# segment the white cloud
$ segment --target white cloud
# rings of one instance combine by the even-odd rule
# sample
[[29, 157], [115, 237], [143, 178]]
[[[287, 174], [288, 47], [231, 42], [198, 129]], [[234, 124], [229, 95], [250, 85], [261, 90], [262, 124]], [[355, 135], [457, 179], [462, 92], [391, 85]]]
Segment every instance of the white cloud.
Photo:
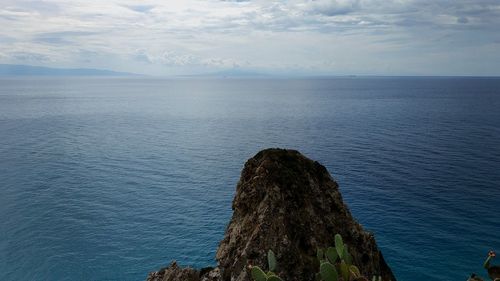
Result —
[[360, 0], [349, 1], [351, 0], [317, 0], [315, 1], [309, 1], [306, 5], [306, 11], [322, 14], [328, 16], [342, 15], [351, 13], [356, 11], [360, 9]]
[[[310, 73], [330, 73], [415, 74], [438, 71], [442, 74], [453, 74], [458, 71], [450, 66], [459, 53], [463, 61], [491, 65], [500, 63], [500, 54], [475, 55], [474, 49], [498, 44], [500, 37], [496, 29], [500, 24], [500, 3], [496, 0], [384, 0], [252, 0], [248, 1], [192, 0], [177, 1], [147, 0], [139, 2], [131, 0], [48, 0], [44, 1], [0, 0], [0, 25], [5, 28], [0, 29], [0, 62], [20, 63], [29, 62], [59, 66], [103, 67], [138, 72], [166, 74], [174, 74], [178, 72], [207, 71], [238, 66], [269, 71], [303, 70]], [[418, 56], [418, 67], [413, 68], [407, 64]], [[451, 47], [455, 55], [448, 54]], [[484, 69], [497, 69], [493, 65]], [[434, 67], [438, 61], [440, 68]]]
[[162, 65], [170, 67], [218, 67], [222, 68], [235, 67], [239, 67], [243, 65], [247, 66], [251, 65], [247, 62], [243, 63], [228, 59], [213, 57], [198, 57], [192, 54], [180, 53], [173, 51], [165, 51], [159, 54], [152, 54], [148, 53], [145, 49], [139, 49], [133, 54], [133, 58], [144, 63]]

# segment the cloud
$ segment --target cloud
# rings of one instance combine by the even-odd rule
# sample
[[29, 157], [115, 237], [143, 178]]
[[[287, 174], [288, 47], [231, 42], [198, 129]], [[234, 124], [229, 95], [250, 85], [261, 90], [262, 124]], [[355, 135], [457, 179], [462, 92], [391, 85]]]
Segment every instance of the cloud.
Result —
[[74, 31], [73, 31], [61, 31], [57, 32], [53, 32], [39, 33], [34, 35], [33, 42], [39, 43], [43, 43], [55, 45], [78, 45], [78, 37], [94, 35], [99, 34], [99, 32]]
[[128, 6], [124, 6], [136, 12], [141, 13], [147, 13], [151, 11], [151, 10], [155, 8], [155, 5], [130, 5]]
[[144, 63], [151, 64], [161, 65], [171, 67], [239, 67], [243, 65], [249, 65], [248, 61], [243, 63], [228, 59], [215, 57], [204, 57], [198, 56], [194, 54], [185, 53], [181, 53], [174, 51], [165, 51], [159, 54], [151, 54], [143, 49], [138, 49], [132, 56], [134, 59]]
[[23, 62], [35, 63], [46, 62], [50, 61], [50, 57], [46, 55], [38, 53], [30, 52], [11, 52], [6, 55], [16, 60]]
[[457, 19], [457, 23], [460, 23], [465, 24], [469, 22], [468, 18], [464, 16], [459, 17]]
[[360, 0], [353, 1], [345, 0], [316, 0], [314, 1], [309, 1], [306, 5], [306, 10], [310, 12], [315, 13], [322, 14], [328, 16], [343, 15], [351, 13], [360, 9]]
[[[386, 73], [388, 68], [396, 74], [425, 71], [425, 66], [434, 71], [436, 62], [440, 62], [440, 70], [445, 74], [457, 71], [450, 66], [452, 60], [461, 55], [462, 61], [479, 61], [497, 70], [492, 64], [500, 62], [500, 54], [478, 54], [474, 50], [488, 47], [500, 40], [497, 28], [500, 24], [500, 3], [496, 0], [304, 0], [252, 0], [248, 1], [190, 0], [179, 1], [145, 0], [139, 4], [132, 0], [111, 0], [107, 1], [87, 0], [50, 0], [42, 1], [2, 0], [0, 11], [0, 45], [1, 61], [17, 62], [36, 61], [56, 66], [63, 65], [115, 68], [136, 72], [139, 64], [143, 72], [159, 74], [175, 74], [177, 69], [197, 71], [201, 68], [214, 70], [242, 66], [271, 71], [302, 68], [309, 72], [321, 73], [364, 72], [368, 69], [375, 74]], [[419, 57], [419, 67], [411, 69], [407, 62]]]

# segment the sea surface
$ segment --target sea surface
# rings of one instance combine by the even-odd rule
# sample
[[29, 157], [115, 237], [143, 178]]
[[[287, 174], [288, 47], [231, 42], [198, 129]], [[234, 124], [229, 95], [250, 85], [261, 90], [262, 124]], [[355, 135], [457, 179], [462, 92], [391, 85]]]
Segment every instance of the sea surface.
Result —
[[386, 259], [400, 281], [465, 280], [472, 271], [485, 275], [481, 266], [489, 249], [500, 251], [500, 78], [468, 78], [350, 77], [326, 79], [171, 79], [119, 78], [0, 78], [0, 280], [144, 280], [149, 272], [166, 265], [174, 258], [184, 265], [201, 267], [215, 264], [214, 255], [232, 213], [231, 204], [240, 172], [245, 161], [262, 149], [272, 147], [294, 148], [325, 165], [340, 185], [344, 199], [359, 222], [374, 233]]

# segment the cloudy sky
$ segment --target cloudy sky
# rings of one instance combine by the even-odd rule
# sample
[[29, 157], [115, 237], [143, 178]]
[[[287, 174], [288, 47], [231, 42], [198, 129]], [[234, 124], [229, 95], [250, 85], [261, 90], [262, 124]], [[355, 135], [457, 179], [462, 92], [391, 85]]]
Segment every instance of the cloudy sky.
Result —
[[294, 0], [286, 1], [264, 0], [233, 1], [211, 0], [146, 0], [142, 1], [122, 0], [0, 0], [0, 63], [25, 64], [59, 67], [88, 67], [160, 75], [207, 73], [236, 69], [270, 73], [320, 75], [326, 74], [339, 75], [351, 74], [388, 75], [500, 75], [500, 0]]

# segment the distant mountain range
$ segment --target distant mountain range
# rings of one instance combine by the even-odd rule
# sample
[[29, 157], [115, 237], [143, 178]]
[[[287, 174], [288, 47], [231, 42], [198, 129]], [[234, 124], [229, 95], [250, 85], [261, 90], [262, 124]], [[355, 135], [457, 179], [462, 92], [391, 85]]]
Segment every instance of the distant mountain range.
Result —
[[246, 70], [242, 69], [230, 69], [221, 71], [197, 74], [180, 75], [177, 77], [200, 78], [263, 78], [280, 77], [277, 75]]
[[25, 65], [0, 64], [0, 76], [133, 76], [137, 74], [123, 72], [118, 72], [107, 70], [96, 69], [78, 68], [64, 69], [66, 68], [54, 68], [37, 66]]
[[[134, 76], [184, 78], [236, 78], [240, 79], [249, 78], [279, 78], [302, 77], [332, 77], [330, 76], [310, 76], [299, 73], [273, 73], [259, 72], [251, 70], [236, 68], [215, 72], [192, 74], [173, 75], [167, 76], [154, 76], [125, 72], [120, 72], [108, 70], [87, 68], [56, 68], [40, 66], [9, 64], [0, 64], [0, 77], [3, 76], [105, 76], [109, 77], [114, 76]], [[356, 77], [354, 76], [346, 76], [349, 77]]]

